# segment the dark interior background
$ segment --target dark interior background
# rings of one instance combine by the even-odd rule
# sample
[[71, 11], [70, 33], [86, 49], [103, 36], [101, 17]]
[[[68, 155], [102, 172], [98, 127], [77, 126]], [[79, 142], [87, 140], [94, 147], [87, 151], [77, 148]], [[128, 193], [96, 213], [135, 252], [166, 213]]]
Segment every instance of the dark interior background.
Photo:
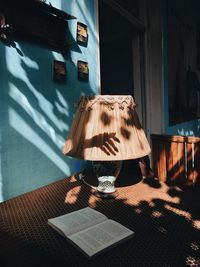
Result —
[[[124, 17], [118, 12], [105, 2], [101, 0], [99, 2], [99, 24], [100, 46], [100, 57], [101, 79], [101, 94], [127, 94], [134, 95], [133, 80], [133, 60], [132, 41], [133, 37], [137, 32], [133, 25]], [[138, 7], [138, 1], [128, 0], [125, 1], [121, 0], [115, 0], [115, 2], [125, 9], [130, 13], [136, 17], [138, 17], [139, 12]]]

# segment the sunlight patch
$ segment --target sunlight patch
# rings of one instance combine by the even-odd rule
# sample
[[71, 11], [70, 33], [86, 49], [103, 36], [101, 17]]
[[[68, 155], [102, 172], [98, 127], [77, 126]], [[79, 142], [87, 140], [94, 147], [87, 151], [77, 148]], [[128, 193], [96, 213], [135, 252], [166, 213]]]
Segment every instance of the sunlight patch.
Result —
[[142, 211], [140, 208], [136, 208], [135, 211], [135, 213], [139, 214], [143, 212]]
[[55, 105], [58, 110], [60, 113], [61, 114], [66, 115], [64, 116], [69, 117], [69, 113], [67, 109], [66, 111], [66, 108], [61, 106], [58, 102], [55, 102]]
[[32, 60], [28, 57], [25, 56], [20, 59], [27, 65], [25, 66], [27, 66], [32, 69], [34, 69], [39, 70], [39, 66], [38, 63]]
[[159, 211], [153, 211], [151, 215], [151, 217], [158, 218], [162, 217], [163, 215], [163, 213]]
[[198, 244], [194, 242], [192, 242], [190, 246], [192, 250], [197, 251], [199, 250], [199, 244]]
[[164, 207], [168, 210], [169, 210], [178, 215], [181, 216], [185, 217], [185, 218], [187, 221], [191, 221], [191, 214], [189, 212], [176, 208], [172, 207], [168, 204], [167, 203]]
[[196, 258], [191, 256], [188, 256], [186, 260], [186, 266], [196, 267], [200, 266], [200, 258]]
[[60, 103], [64, 108], [68, 109], [68, 103], [67, 102], [62, 95], [58, 90], [54, 91], [56, 92], [57, 97], [60, 102]]
[[[43, 130], [58, 148], [60, 149], [62, 148], [64, 143], [65, 143], [65, 139], [55, 131], [55, 130], [48, 122], [46, 118], [31, 105], [26, 96], [23, 95], [16, 86], [10, 83], [10, 86], [9, 95], [14, 101], [18, 103], [21, 108], [25, 111], [39, 128]], [[60, 122], [60, 126], [59, 130], [68, 130], [68, 126], [67, 125], [63, 123], [63, 126]]]
[[199, 231], [200, 229], [200, 220], [194, 220], [193, 223], [194, 228], [198, 229]]
[[[36, 147], [59, 168], [62, 172], [66, 173], [66, 175], [70, 175], [70, 171], [68, 166], [62, 158], [52, 149], [51, 148], [38, 134], [26, 123], [14, 109], [10, 108], [9, 109], [9, 117], [10, 125], [21, 135], [32, 144]], [[23, 129], [23, 131], [20, 130]]]
[[68, 192], [67, 193], [65, 199], [65, 204], [69, 204], [71, 205], [76, 203], [78, 199], [79, 195], [81, 191], [81, 187], [79, 186], [77, 186], [75, 187]]

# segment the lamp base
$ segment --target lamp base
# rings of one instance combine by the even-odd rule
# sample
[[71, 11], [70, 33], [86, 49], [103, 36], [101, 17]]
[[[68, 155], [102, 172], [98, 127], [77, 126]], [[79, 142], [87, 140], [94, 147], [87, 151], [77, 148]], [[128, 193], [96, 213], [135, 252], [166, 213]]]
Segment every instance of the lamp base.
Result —
[[94, 194], [98, 197], [102, 198], [103, 199], [112, 199], [117, 197], [117, 192], [115, 187], [115, 183], [116, 179], [119, 174], [122, 165], [122, 161], [93, 161], [93, 169], [96, 176], [98, 180], [98, 185]]
[[[90, 178], [88, 182], [88, 175], [84, 172], [80, 172], [75, 175], [76, 180], [81, 182], [88, 186], [92, 189], [92, 194], [102, 199], [113, 199], [117, 197], [118, 195], [118, 193], [114, 185], [114, 183], [116, 179], [116, 177], [109, 177], [109, 175], [107, 180], [107, 177], [99, 177], [98, 181], [100, 185], [96, 186], [91, 184], [91, 180]], [[112, 179], [109, 179], [110, 178]]]
[[93, 193], [96, 197], [107, 200], [111, 199], [114, 199], [118, 196], [118, 192], [116, 191], [112, 193], [109, 193], [101, 192], [97, 190]]
[[116, 177], [114, 176], [100, 176], [102, 177], [98, 177], [98, 185], [96, 190], [95, 193], [96, 196], [101, 198], [104, 199], [111, 199], [116, 198], [117, 194], [115, 186]]

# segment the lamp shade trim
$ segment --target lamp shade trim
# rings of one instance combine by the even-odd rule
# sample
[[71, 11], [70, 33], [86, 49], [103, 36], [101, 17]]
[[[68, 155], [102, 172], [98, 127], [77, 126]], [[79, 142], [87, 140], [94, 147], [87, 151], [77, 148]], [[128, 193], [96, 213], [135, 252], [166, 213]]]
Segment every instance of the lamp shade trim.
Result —
[[119, 95], [119, 96], [102, 95], [96, 96], [82, 96], [78, 102], [76, 106], [78, 108], [80, 105], [80, 111], [89, 110], [91, 110], [96, 103], [105, 105], [109, 110], [115, 109], [114, 108], [117, 103], [119, 109], [123, 110], [126, 107], [130, 109], [134, 109], [136, 106], [136, 104], [133, 99], [132, 96], [123, 96]]

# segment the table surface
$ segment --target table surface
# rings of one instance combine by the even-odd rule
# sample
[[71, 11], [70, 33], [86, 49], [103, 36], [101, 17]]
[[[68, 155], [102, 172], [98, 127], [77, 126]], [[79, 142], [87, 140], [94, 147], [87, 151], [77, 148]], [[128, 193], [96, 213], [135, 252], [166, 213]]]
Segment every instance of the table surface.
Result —
[[[190, 256], [194, 261], [199, 259], [200, 239], [200, 231], [199, 218], [193, 219], [196, 210], [192, 210], [188, 208], [181, 191], [176, 188], [172, 188], [157, 181], [129, 181], [129, 184], [118, 187], [119, 196], [113, 200], [103, 200], [92, 195], [92, 189], [82, 183], [73, 176], [4, 202], [0, 204], [0, 252], [1, 266], [5, 267], [12, 266], [72, 266], [76, 267], [81, 266], [126, 266], [130, 267], [167, 266], [191, 266], [185, 264]], [[89, 206], [103, 213], [108, 217], [121, 223], [135, 232], [134, 238], [90, 260], [89, 260], [75, 248], [64, 238], [47, 225], [47, 219], [64, 214]], [[173, 190], [174, 195], [170, 194], [170, 190]]]

